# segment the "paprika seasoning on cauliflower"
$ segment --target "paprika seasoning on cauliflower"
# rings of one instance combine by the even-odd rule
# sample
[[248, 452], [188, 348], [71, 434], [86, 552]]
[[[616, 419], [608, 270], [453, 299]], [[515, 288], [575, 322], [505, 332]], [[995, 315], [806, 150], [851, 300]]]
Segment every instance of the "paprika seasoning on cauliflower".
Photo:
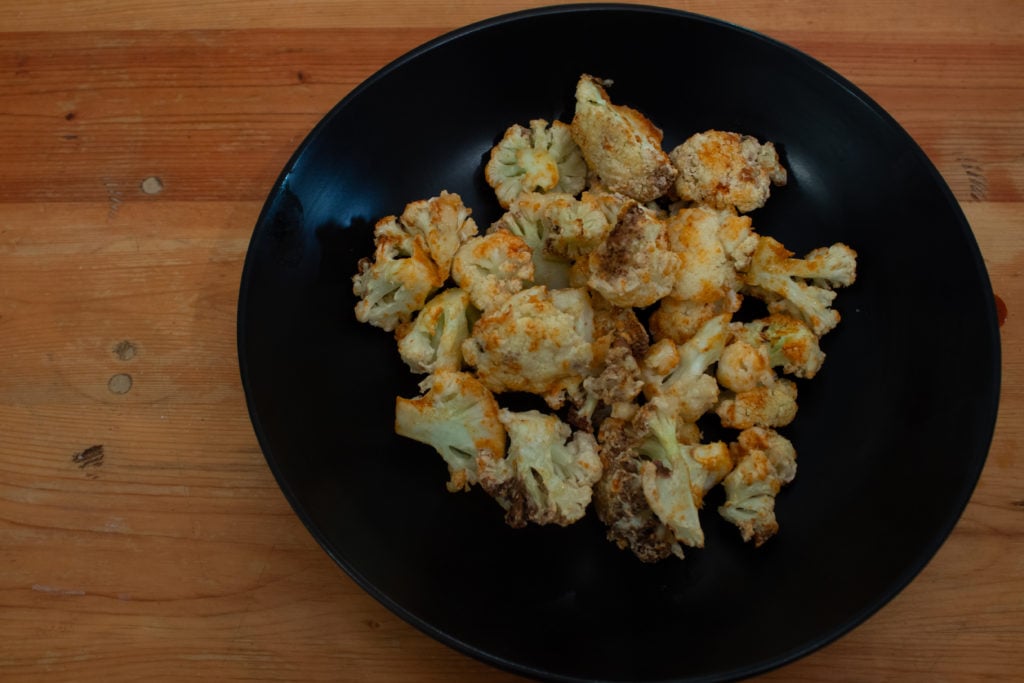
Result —
[[[425, 374], [418, 397], [395, 399], [395, 433], [434, 447], [448, 466], [450, 492], [478, 486], [499, 505], [509, 526], [576, 523], [592, 504], [609, 540], [644, 562], [655, 562], [705, 544], [701, 515], [708, 492], [720, 485], [725, 493], [717, 513], [739, 529], [741, 538], [760, 546], [779, 531], [774, 511], [776, 493], [796, 475], [796, 448], [779, 431], [796, 418], [798, 382], [814, 378], [826, 360], [820, 338], [839, 323], [835, 289], [855, 283], [857, 252], [840, 242], [797, 257], [773, 237], [756, 233], [751, 216], [787, 178], [774, 144], [737, 133], [713, 130], [695, 134], [666, 155], [660, 130], [640, 112], [608, 100], [607, 81], [583, 74], [576, 85], [576, 107], [571, 125], [539, 119], [507, 129], [482, 170], [504, 213], [481, 233], [459, 195], [448, 192], [407, 204], [399, 216], [387, 216], [374, 227], [374, 257], [362, 259], [353, 280], [357, 319], [394, 332], [399, 356], [413, 373]], [[750, 316], [747, 301], [768, 309]], [[717, 436], [707, 443], [704, 429]]]
[[395, 429], [397, 434], [431, 446], [439, 453], [447, 464], [450, 476], [447, 488], [451, 492], [468, 489], [478, 482], [479, 459], [499, 459], [504, 456], [506, 444], [506, 432], [498, 417], [499, 407], [492, 394], [471, 373], [442, 371], [430, 375], [421, 385], [424, 395], [410, 399], [400, 397], [396, 398]]
[[444, 280], [430, 256], [428, 248], [421, 236], [410, 234], [395, 216], [390, 216], [380, 220], [374, 228], [375, 250], [374, 259], [364, 258], [358, 262], [358, 272], [353, 278], [353, 293], [361, 298], [354, 309], [357, 319], [388, 331], [394, 330], [400, 323], [407, 322], [424, 304], [431, 293], [443, 285]]
[[494, 392], [525, 392], [540, 395], [552, 406], [560, 406], [564, 401], [565, 392], [578, 386], [589, 373], [593, 357], [591, 344], [593, 339], [592, 308], [586, 292], [578, 289], [551, 290], [541, 285], [524, 290], [510, 297], [499, 307], [487, 313], [477, 321], [469, 338], [463, 343], [462, 352], [467, 363], [475, 369], [476, 375], [487, 388]]
[[651, 212], [635, 202], [631, 202], [622, 211], [615, 226], [601, 246], [590, 252], [585, 263], [586, 284], [614, 305], [625, 307], [644, 307], [652, 305], [672, 292], [681, 268], [680, 257], [671, 250], [664, 222]]
[[581, 150], [589, 168], [593, 171], [608, 190], [626, 195], [642, 203], [660, 198], [670, 189], [678, 173], [670, 158], [662, 148], [663, 132], [638, 111], [629, 107], [612, 103], [605, 88], [611, 85], [611, 81], [601, 80], [589, 75], [582, 75], [577, 84], [575, 113], [571, 125], [572, 137]]
[[596, 441], [590, 433], [573, 430], [556, 416], [534, 410], [516, 412], [501, 408], [498, 418], [508, 432], [510, 443], [507, 457], [503, 459], [481, 458], [478, 465], [479, 484], [506, 510], [506, 522], [513, 527], [524, 527], [528, 522], [566, 526], [582, 519], [592, 498], [592, 486], [601, 478], [602, 466]]
[[781, 186], [787, 183], [787, 172], [780, 162], [773, 142], [761, 144], [752, 136], [717, 130], [709, 130], [692, 136], [672, 151], [669, 156], [679, 173], [675, 181], [675, 190], [680, 198], [719, 209], [733, 208], [744, 213], [760, 208], [766, 203], [772, 185]]

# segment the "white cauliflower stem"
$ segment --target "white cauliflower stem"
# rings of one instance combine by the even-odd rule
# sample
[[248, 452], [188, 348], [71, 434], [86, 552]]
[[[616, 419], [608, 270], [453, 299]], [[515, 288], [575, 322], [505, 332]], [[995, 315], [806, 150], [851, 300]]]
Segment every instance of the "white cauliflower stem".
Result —
[[396, 398], [395, 430], [397, 434], [432, 446], [447, 463], [450, 475], [447, 487], [449, 491], [465, 490], [478, 482], [478, 462], [505, 457], [506, 431], [499, 419], [499, 407], [492, 394], [472, 374], [461, 372], [438, 372], [428, 377], [421, 386], [426, 392], [423, 396], [411, 399], [400, 397]]
[[719, 395], [719, 388], [714, 376], [707, 371], [719, 360], [729, 336], [729, 314], [714, 317], [707, 322], [685, 344], [677, 345], [670, 340], [662, 340], [652, 345], [644, 360], [643, 369], [645, 382], [644, 393], [649, 400], [659, 397], [666, 401], [680, 418], [687, 422], [695, 422], [717, 402]]
[[497, 500], [506, 511], [506, 522], [512, 527], [522, 527], [528, 523], [568, 525], [583, 517], [592, 497], [592, 488], [601, 476], [602, 466], [594, 436], [584, 432], [574, 432], [555, 416], [532, 410], [518, 413], [502, 408], [498, 417], [507, 430], [510, 442], [508, 456], [500, 461], [482, 456], [479, 461], [479, 475], [481, 487]]
[[644, 493], [651, 508], [661, 521], [671, 529], [677, 540], [687, 546], [701, 548], [704, 544], [704, 534], [700, 524], [697, 502], [694, 498], [690, 474], [690, 466], [684, 456], [676, 436], [676, 419], [669, 408], [655, 401], [642, 407], [635, 420], [647, 435], [639, 446], [639, 453], [650, 459], [641, 465], [640, 471]]

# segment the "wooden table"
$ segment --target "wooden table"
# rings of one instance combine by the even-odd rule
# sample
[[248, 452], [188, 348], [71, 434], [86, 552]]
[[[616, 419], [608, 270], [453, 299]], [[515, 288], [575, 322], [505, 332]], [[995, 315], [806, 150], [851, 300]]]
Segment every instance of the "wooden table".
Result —
[[[318, 547], [285, 502], [258, 449], [245, 408], [235, 353], [236, 300], [243, 257], [263, 198], [297, 144], [335, 102], [392, 58], [458, 25], [541, 3], [353, 0], [52, 0], [34, 3], [0, 1], [0, 680], [141, 680], [185, 678], [377, 681], [518, 681], [437, 643], [397, 618], [360, 590]], [[858, 630], [765, 680], [966, 680], [1015, 678], [1024, 664], [1024, 470], [1021, 345], [1024, 335], [1024, 4], [1015, 0], [694, 2], [668, 4], [730, 20], [789, 43], [824, 61], [867, 91], [916, 137], [951, 186], [975, 231], [1004, 314], [1002, 406], [988, 462], [976, 492], [951, 538], [912, 585]]]

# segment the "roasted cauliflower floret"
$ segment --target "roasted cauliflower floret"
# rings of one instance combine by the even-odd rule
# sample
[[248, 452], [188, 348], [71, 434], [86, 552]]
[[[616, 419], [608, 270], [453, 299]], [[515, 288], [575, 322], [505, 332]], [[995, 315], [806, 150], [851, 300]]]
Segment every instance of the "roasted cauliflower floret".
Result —
[[461, 197], [457, 194], [442, 191], [439, 196], [424, 200], [418, 200], [407, 205], [399, 219], [411, 235], [422, 235], [442, 280], [446, 280], [449, 276], [451, 263], [454, 255], [464, 241], [478, 233], [478, 228], [475, 222], [470, 216], [471, 210], [463, 204]]
[[704, 207], [683, 208], [668, 219], [667, 227], [671, 248], [681, 257], [682, 265], [672, 295], [677, 298], [702, 303], [710, 303], [735, 296], [743, 284], [738, 271], [748, 266], [758, 239], [752, 230], [750, 218], [735, 215], [731, 210], [716, 210]]
[[714, 409], [725, 427], [744, 429], [756, 426], [769, 427], [785, 426], [793, 420], [797, 411], [797, 386], [792, 381], [778, 377], [772, 368], [768, 348], [764, 345], [752, 345], [741, 339], [735, 339], [726, 346], [719, 359], [716, 372], [719, 383], [728, 390]]
[[679, 198], [720, 209], [732, 207], [743, 213], [762, 207], [768, 199], [772, 185], [786, 185], [787, 173], [780, 163], [774, 145], [770, 142], [761, 145], [756, 138], [731, 132], [710, 130], [692, 136], [670, 152], [670, 157], [678, 172], [675, 188]]
[[820, 347], [819, 339], [803, 321], [785, 314], [774, 314], [746, 323], [734, 323], [734, 336], [752, 345], [761, 345], [766, 346], [770, 364], [774, 368], [781, 368], [784, 373], [807, 379], [813, 378], [823, 365], [826, 356]]
[[792, 381], [778, 377], [772, 367], [768, 346], [763, 344], [751, 344], [737, 337], [725, 347], [718, 361], [716, 373], [719, 384], [727, 390], [714, 410], [724, 426], [739, 429], [754, 427], [776, 427], [788, 425], [794, 418], [797, 412], [797, 386]]
[[726, 501], [719, 509], [720, 515], [738, 528], [744, 541], [752, 541], [759, 547], [778, 532], [779, 527], [775, 514], [775, 499], [781, 487], [792, 480], [796, 472], [796, 452], [789, 441], [774, 431], [756, 428], [741, 432], [736, 443], [731, 445], [733, 456], [737, 462], [735, 469], [724, 478], [723, 485], [726, 495]]
[[[633, 309], [614, 306], [598, 295], [592, 295], [594, 337], [593, 348], [593, 375], [583, 380], [582, 395], [573, 395], [569, 413], [569, 422], [579, 429], [594, 431], [605, 412], [615, 417], [630, 418], [638, 407], [634, 402], [644, 387], [640, 365], [649, 348], [649, 335]], [[600, 409], [601, 415], [594, 414]]]
[[679, 256], [671, 250], [664, 222], [633, 201], [625, 208], [605, 241], [587, 256], [586, 273], [588, 286], [612, 304], [623, 307], [644, 307], [652, 305], [672, 292], [681, 267]]
[[705, 303], [677, 298], [671, 295], [661, 299], [648, 321], [652, 338], [657, 341], [668, 339], [678, 344], [686, 343], [707, 321], [724, 314], [732, 314], [740, 309], [743, 298], [740, 294], [734, 293], [727, 297]]
[[579, 200], [567, 194], [556, 194], [548, 195], [544, 212], [544, 216], [547, 226], [544, 243], [544, 250], [548, 253], [569, 259], [579, 258], [593, 250], [603, 243], [616, 221], [608, 219], [608, 199], [584, 191]]
[[657, 562], [673, 555], [683, 557], [683, 551], [674, 534], [658, 517], [652, 509], [645, 494], [641, 470], [646, 460], [640, 455], [638, 447], [642, 437], [635, 434], [631, 421], [618, 418], [609, 418], [602, 423], [598, 436], [604, 473], [594, 488], [594, 505], [598, 518], [606, 527], [607, 538], [621, 549], [628, 549], [640, 560], [647, 563]]
[[794, 254], [773, 238], [761, 236], [749, 267], [744, 276], [745, 290], [766, 301], [770, 312], [787, 314], [800, 319], [819, 337], [833, 329], [840, 321], [840, 314], [830, 307], [837, 293], [830, 287], [851, 285], [855, 280], [856, 252], [842, 243], [814, 250], [804, 259], [792, 258]]
[[603, 356], [599, 372], [582, 380], [582, 396], [575, 396], [569, 412], [569, 422], [579, 429], [590, 432], [594, 430], [596, 419], [595, 413], [599, 407], [607, 407], [613, 417], [631, 417], [636, 407], [633, 402], [639, 395], [643, 387], [643, 382], [640, 367], [627, 345], [620, 342], [611, 347]]
[[569, 125], [555, 120], [549, 127], [548, 122], [542, 119], [530, 121], [530, 128], [516, 124], [510, 127], [496, 146], [491, 151], [489, 160], [485, 167], [485, 179], [490, 186], [495, 189], [498, 200], [502, 208], [508, 208], [521, 192], [560, 192], [575, 195], [582, 191], [586, 182], [587, 171], [585, 162], [580, 150], [573, 140]]
[[715, 378], [708, 370], [719, 360], [730, 334], [729, 325], [729, 314], [724, 314], [707, 321], [685, 344], [677, 345], [670, 340], [662, 340], [652, 345], [642, 365], [645, 383], [644, 394], [649, 399], [660, 397], [667, 402], [676, 415], [685, 422], [695, 422], [717, 403], [719, 396], [719, 387]]
[[522, 238], [507, 231], [496, 231], [483, 236], [469, 238], [456, 253], [452, 263], [452, 276], [456, 284], [467, 292], [473, 305], [481, 311], [491, 310], [501, 305], [511, 296], [530, 284], [534, 277], [534, 266], [532, 252], [529, 246]]
[[412, 399], [400, 397], [396, 398], [395, 429], [397, 434], [431, 446], [440, 454], [448, 466], [450, 478], [446, 488], [450, 491], [466, 490], [478, 481], [478, 465], [482, 461], [504, 458], [507, 432], [499, 419], [499, 407], [494, 396], [470, 373], [441, 371], [429, 376], [420, 385], [425, 394]]
[[663, 196], [671, 187], [676, 178], [677, 172], [670, 158], [662, 149], [663, 132], [637, 110], [612, 103], [604, 87], [611, 83], [584, 74], [577, 83], [575, 113], [571, 127], [572, 136], [581, 150], [588, 166], [598, 177], [601, 184], [611, 191], [624, 194], [640, 202], [648, 202]]
[[672, 407], [656, 398], [641, 408], [634, 419], [634, 428], [645, 435], [638, 448], [640, 454], [648, 459], [640, 465], [640, 474], [644, 494], [651, 508], [658, 517], [673, 533], [677, 541], [688, 547], [702, 548], [704, 544], [704, 534], [700, 524], [699, 514], [690, 477], [690, 466], [685, 457], [676, 435], [676, 418]]
[[566, 391], [577, 387], [590, 372], [593, 356], [592, 349], [593, 329], [591, 304], [586, 292], [578, 289], [550, 290], [543, 286], [535, 286], [513, 295], [501, 306], [487, 313], [476, 322], [471, 335], [464, 343], [462, 349], [465, 361], [475, 368], [478, 376], [485, 385], [494, 392], [520, 391], [541, 395], [554, 407], [560, 406]]
[[[671, 469], [670, 463], [666, 461], [665, 454], [673, 454], [678, 447], [678, 461], [685, 464], [688, 474], [690, 493], [695, 508], [699, 510], [703, 505], [705, 495], [719, 483], [732, 469], [734, 465], [729, 446], [724, 442], [701, 443], [701, 434], [694, 424], [681, 421], [671, 412], [671, 406], [660, 397], [656, 397], [639, 409], [633, 420], [633, 429], [646, 436], [640, 446], [641, 454], [654, 459], [666, 468]], [[658, 511], [659, 506], [652, 501], [652, 508]], [[669, 439], [675, 440], [675, 445], [670, 444]], [[659, 474], [664, 475], [660, 467]], [[672, 526], [666, 519], [661, 519]]]
[[502, 408], [498, 415], [509, 436], [508, 457], [498, 460], [484, 456], [478, 459], [480, 485], [506, 510], [506, 522], [513, 527], [524, 527], [527, 523], [569, 525], [583, 518], [592, 497], [592, 488], [601, 476], [602, 466], [595, 438], [590, 433], [574, 432], [556, 416], [533, 410], [517, 413]]
[[716, 376], [720, 386], [735, 392], [745, 392], [774, 381], [774, 376], [767, 347], [759, 344], [751, 344], [741, 340], [735, 340], [726, 345], [717, 364]]
[[539, 193], [529, 192], [520, 195], [515, 199], [504, 214], [488, 229], [489, 233], [505, 231], [520, 237], [530, 247], [534, 271], [533, 284], [544, 285], [553, 289], [561, 289], [569, 286], [569, 273], [572, 262], [566, 257], [555, 253], [548, 248], [550, 227], [549, 212], [549, 199]]
[[361, 298], [355, 307], [355, 316], [359, 320], [392, 332], [401, 323], [409, 321], [425, 303], [427, 299], [444, 281], [429, 253], [427, 245], [422, 236], [409, 234], [396, 216], [389, 216], [379, 220], [374, 229], [375, 252], [374, 259], [364, 258], [359, 261], [357, 274], [353, 276], [353, 293]]
[[780, 378], [774, 375], [773, 380], [745, 391], [725, 393], [715, 407], [715, 411], [724, 427], [744, 429], [756, 426], [769, 427], [781, 427], [790, 424], [797, 414], [797, 387], [795, 383], [785, 378]]
[[470, 297], [463, 289], [452, 288], [443, 291], [429, 301], [419, 313], [413, 322], [400, 325], [396, 330], [397, 345], [400, 356], [412, 372], [427, 374], [440, 371], [456, 371], [462, 368], [461, 344], [469, 335], [470, 326], [469, 321]]

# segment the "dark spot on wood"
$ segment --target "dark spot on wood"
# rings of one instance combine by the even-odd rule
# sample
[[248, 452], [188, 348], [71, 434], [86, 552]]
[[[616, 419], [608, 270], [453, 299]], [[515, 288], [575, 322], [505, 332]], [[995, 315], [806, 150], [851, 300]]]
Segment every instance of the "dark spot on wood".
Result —
[[78, 135], [70, 134], [66, 134], [61, 137], [65, 140], [70, 141], [78, 139]]
[[108, 389], [112, 394], [122, 395], [127, 393], [131, 390], [133, 382], [131, 375], [124, 373], [119, 373], [112, 376], [108, 381]]
[[136, 354], [137, 349], [129, 340], [123, 340], [114, 346], [113, 351], [114, 355], [121, 361], [127, 361], [133, 358]]
[[376, 630], [382, 627], [380, 622], [376, 620], [372, 619], [366, 619], [365, 624], [372, 630]]
[[1024, 499], [1019, 499], [1021, 500], [1016, 500], [1011, 502], [1011, 506], [1018, 509], [1024, 510]]
[[76, 117], [76, 113], [72, 111], [71, 112], [67, 112], [64, 117], [66, 121], [71, 121], [75, 119]]
[[969, 191], [971, 199], [975, 201], [984, 201], [987, 197], [989, 188], [987, 178], [982, 165], [978, 160], [971, 157], [961, 156], [958, 160], [968, 179]]
[[305, 73], [301, 70], [297, 72], [297, 79], [299, 83], [304, 83], [307, 81], [307, 77]]
[[1005, 301], [998, 295], [994, 295], [997, 318], [999, 327], [1002, 327], [1008, 315], [1008, 310]]
[[98, 476], [94, 469], [101, 467], [103, 463], [105, 455], [103, 445], [94, 445], [74, 454], [71, 459], [73, 463], [77, 464], [90, 478], [94, 478]]

